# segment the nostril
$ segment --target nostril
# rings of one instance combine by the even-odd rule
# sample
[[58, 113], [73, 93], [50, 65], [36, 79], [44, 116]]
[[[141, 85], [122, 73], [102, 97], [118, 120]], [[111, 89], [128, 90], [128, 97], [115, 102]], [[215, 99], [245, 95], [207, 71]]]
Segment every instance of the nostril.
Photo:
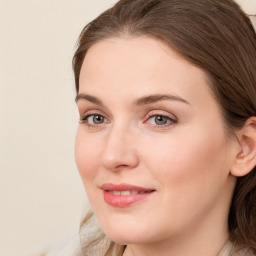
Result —
[[133, 168], [137, 166], [139, 161], [139, 160], [136, 154], [133, 150], [128, 150], [128, 149], [116, 151], [107, 149], [103, 154], [101, 160], [102, 164], [106, 170], [107, 169], [113, 171], [128, 170]]
[[123, 168], [121, 169], [129, 168], [129, 166], [124, 164], [122, 164], [120, 165], [114, 168], [118, 169], [121, 168]]

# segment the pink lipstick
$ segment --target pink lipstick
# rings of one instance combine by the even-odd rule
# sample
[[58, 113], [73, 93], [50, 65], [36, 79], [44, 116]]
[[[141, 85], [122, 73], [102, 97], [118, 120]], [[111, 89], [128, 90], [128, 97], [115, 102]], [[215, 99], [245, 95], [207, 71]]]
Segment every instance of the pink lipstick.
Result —
[[150, 188], [145, 188], [127, 184], [121, 183], [123, 184], [117, 184], [105, 183], [100, 187], [103, 191], [104, 199], [106, 203], [112, 206], [117, 207], [126, 207], [140, 200], [144, 199], [149, 196], [153, 193], [155, 192], [155, 190]]

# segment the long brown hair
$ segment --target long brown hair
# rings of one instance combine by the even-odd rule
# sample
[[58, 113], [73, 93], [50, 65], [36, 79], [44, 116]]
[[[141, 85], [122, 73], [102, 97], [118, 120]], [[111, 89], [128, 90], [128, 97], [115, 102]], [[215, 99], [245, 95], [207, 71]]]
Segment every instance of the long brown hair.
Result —
[[[103, 13], [84, 28], [79, 38], [78, 47], [73, 59], [73, 67], [75, 76], [76, 90], [79, 91], [79, 75], [84, 58], [89, 48], [95, 43], [110, 37], [121, 37], [125, 35], [134, 36], [150, 36], [164, 41], [185, 59], [205, 71], [210, 81], [211, 88], [222, 109], [222, 113], [226, 126], [230, 132], [241, 128], [249, 117], [256, 116], [256, 35], [250, 20], [233, 0], [119, 0], [114, 6]], [[229, 215], [229, 230], [231, 240], [241, 247], [248, 247], [256, 254], [256, 172], [255, 167], [248, 175], [238, 178], [234, 193]], [[120, 250], [116, 255], [122, 255], [123, 248], [111, 242], [105, 255], [112, 255], [114, 249]], [[95, 238], [93, 242], [103, 240]], [[82, 226], [86, 224], [90, 216], [86, 220]], [[91, 245], [87, 243], [87, 248]]]

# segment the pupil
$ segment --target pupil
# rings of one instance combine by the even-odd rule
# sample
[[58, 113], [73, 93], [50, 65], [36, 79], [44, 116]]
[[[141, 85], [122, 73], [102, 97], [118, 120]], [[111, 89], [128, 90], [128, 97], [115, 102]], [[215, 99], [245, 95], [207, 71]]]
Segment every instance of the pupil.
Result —
[[161, 125], [166, 124], [167, 120], [167, 118], [162, 116], [156, 116], [155, 120], [156, 124]]
[[95, 117], [94, 115], [93, 121], [95, 124], [99, 124], [103, 122], [103, 120], [102, 116], [96, 115]]

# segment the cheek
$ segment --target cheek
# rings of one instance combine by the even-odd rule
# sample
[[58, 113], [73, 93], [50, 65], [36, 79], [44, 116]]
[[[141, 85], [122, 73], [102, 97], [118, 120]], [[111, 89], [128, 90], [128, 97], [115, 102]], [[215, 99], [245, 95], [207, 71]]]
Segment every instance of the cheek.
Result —
[[[225, 137], [222, 131], [215, 136], [211, 136], [212, 132], [208, 129], [208, 131], [204, 130], [200, 131], [191, 129], [187, 130], [183, 130], [172, 135], [160, 138], [156, 138], [157, 141], [151, 141], [151, 145], [158, 145], [153, 147], [147, 144], [146, 140], [140, 144], [144, 145], [140, 152], [145, 152], [144, 157], [144, 162], [149, 170], [154, 174], [155, 178], [165, 183], [174, 183], [171, 185], [177, 185], [185, 184], [193, 186], [193, 184], [196, 186], [206, 178], [211, 183], [211, 176], [226, 176], [228, 171], [227, 148]], [[189, 137], [185, 135], [189, 133]]]
[[75, 158], [77, 167], [81, 177], [84, 184], [85, 185], [91, 181], [96, 175], [97, 174], [96, 170], [99, 163], [99, 155], [97, 149], [97, 147], [95, 147], [95, 143], [91, 142], [89, 136], [85, 136], [81, 130], [83, 129], [79, 128], [77, 133], [75, 145]]
[[229, 162], [227, 152], [227, 145], [224, 134], [221, 133], [217, 136], [209, 136], [210, 132], [203, 132], [195, 133], [190, 129], [193, 136], [188, 137], [181, 133], [176, 133], [174, 137], [158, 139], [156, 141], [152, 141], [151, 145], [157, 145], [157, 147], [151, 147], [144, 140], [144, 145], [140, 152], [148, 153], [143, 155], [144, 159], [143, 162], [146, 166], [158, 186], [159, 191], [161, 195], [161, 204], [162, 208], [156, 213], [163, 218], [174, 218], [178, 229], [192, 220], [197, 221], [212, 207], [216, 205], [219, 200], [228, 190], [227, 182], [229, 174]]

